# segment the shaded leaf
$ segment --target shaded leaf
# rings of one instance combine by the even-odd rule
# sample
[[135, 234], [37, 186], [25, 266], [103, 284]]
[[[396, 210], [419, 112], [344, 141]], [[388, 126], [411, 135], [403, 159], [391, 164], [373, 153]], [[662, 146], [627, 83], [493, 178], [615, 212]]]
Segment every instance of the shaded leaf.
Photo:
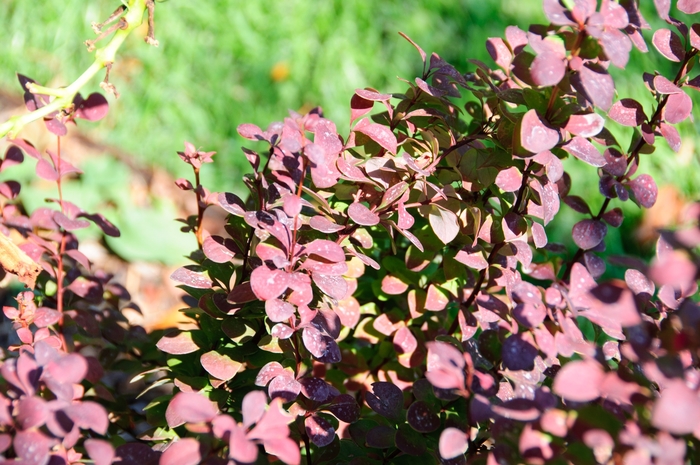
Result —
[[602, 222], [597, 220], [587, 219], [588, 220], [583, 220], [575, 224], [572, 230], [572, 236], [574, 241], [578, 247], [584, 250], [588, 250], [592, 249], [602, 242], [607, 233], [607, 226]]
[[330, 444], [335, 437], [335, 430], [333, 427], [328, 421], [316, 414], [313, 414], [306, 418], [304, 422], [306, 434], [307, 434], [312, 443], [319, 447], [324, 447]]
[[372, 384], [372, 392], [365, 392], [365, 399], [369, 407], [377, 413], [389, 419], [398, 419], [403, 406], [403, 393], [395, 384], [388, 382], [376, 382]]
[[656, 49], [667, 59], [674, 62], [680, 62], [685, 57], [685, 51], [681, 39], [676, 33], [668, 29], [663, 28], [655, 31], [652, 40], [652, 42]]
[[651, 176], [647, 174], [643, 174], [628, 183], [633, 195], [633, 200], [642, 207], [647, 208], [651, 208], [656, 202], [658, 193], [658, 189], [655, 182]]
[[440, 425], [440, 419], [425, 402], [418, 400], [409, 405], [406, 416], [408, 424], [416, 431], [423, 433], [429, 433], [436, 430]]

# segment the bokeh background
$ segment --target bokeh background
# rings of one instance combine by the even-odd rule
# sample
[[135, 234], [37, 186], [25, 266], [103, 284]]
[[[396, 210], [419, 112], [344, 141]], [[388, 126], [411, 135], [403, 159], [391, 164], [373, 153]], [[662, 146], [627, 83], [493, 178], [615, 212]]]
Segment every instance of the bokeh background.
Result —
[[[168, 0], [156, 6], [156, 37], [161, 45], [157, 48], [144, 44], [145, 26], [131, 35], [121, 49], [109, 79], [121, 94], [119, 99], [108, 97], [111, 108], [106, 120], [73, 127], [66, 155], [84, 170], [85, 175], [66, 186], [65, 196], [85, 209], [102, 211], [121, 228], [122, 238], [113, 240], [93, 236], [94, 255], [139, 264], [141, 270], [131, 287], [151, 278], [155, 294], [167, 267], [185, 263], [184, 252], [195, 247], [194, 238], [180, 233], [174, 218], [193, 206], [172, 185], [174, 178], [190, 175], [176, 154], [186, 140], [207, 151], [216, 150], [215, 165], [207, 165], [202, 178], [210, 190], [244, 192], [241, 176], [248, 168], [235, 127], [248, 121], [263, 127], [286, 116], [288, 110], [305, 111], [319, 104], [343, 133], [348, 133], [349, 101], [355, 89], [369, 86], [384, 92], [401, 92], [405, 86], [397, 77], [411, 79], [420, 73], [421, 61], [415, 49], [397, 34], [401, 30], [429, 52], [435, 52], [464, 72], [470, 71], [469, 57], [492, 63], [483, 44], [488, 37], [502, 36], [505, 27], [512, 24], [524, 28], [545, 21], [540, 0], [329, 0], [207, 1]], [[62, 86], [70, 83], [93, 61], [82, 41], [95, 37], [89, 24], [103, 20], [120, 4], [119, 0], [2, 0], [0, 4], [0, 115], [1, 119], [24, 111], [16, 71], [49, 86]], [[610, 254], [651, 254], [654, 227], [672, 224], [686, 200], [700, 198], [700, 162], [697, 154], [698, 124], [688, 121], [679, 126], [684, 142], [679, 154], [673, 154], [661, 140], [655, 153], [644, 157], [641, 171], [651, 173], [663, 188], [658, 207], [643, 215], [631, 201], [622, 205], [627, 218], [625, 226], [610, 233], [606, 241]], [[634, 51], [626, 73], [614, 69], [619, 96], [638, 98], [649, 109], [653, 103], [641, 80], [642, 70], [657, 70], [668, 75], [672, 67], [652, 47], [648, 33], [649, 54]], [[574, 176], [573, 193], [588, 199], [595, 210], [602, 202], [595, 171], [573, 159], [565, 163]], [[54, 196], [55, 186], [35, 182], [22, 196], [28, 210], [43, 205], [44, 198]], [[572, 247], [569, 228], [581, 217], [564, 205], [554, 237]], [[22, 134], [44, 148], [56, 145], [38, 122]], [[33, 176], [32, 162], [2, 175], [29, 181]], [[651, 0], [642, 4], [647, 20], [659, 25]], [[619, 140], [630, 140], [632, 131], [618, 130]], [[100, 91], [97, 78], [83, 92]]]

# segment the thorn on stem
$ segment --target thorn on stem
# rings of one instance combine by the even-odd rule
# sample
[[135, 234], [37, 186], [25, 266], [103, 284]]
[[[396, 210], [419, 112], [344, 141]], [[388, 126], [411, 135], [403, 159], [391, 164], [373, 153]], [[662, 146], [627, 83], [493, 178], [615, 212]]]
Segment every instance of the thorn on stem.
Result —
[[104, 22], [100, 23], [93, 22], [91, 26], [95, 34], [100, 34], [103, 27], [113, 22], [120, 16], [124, 13], [125, 9], [125, 5], [120, 5]]
[[94, 39], [85, 41], [85, 45], [86, 45], [89, 53], [95, 50], [95, 44], [107, 36], [119, 29], [127, 29], [128, 25], [127, 21], [124, 18], [120, 18], [118, 22], [112, 25], [107, 29], [103, 31]]

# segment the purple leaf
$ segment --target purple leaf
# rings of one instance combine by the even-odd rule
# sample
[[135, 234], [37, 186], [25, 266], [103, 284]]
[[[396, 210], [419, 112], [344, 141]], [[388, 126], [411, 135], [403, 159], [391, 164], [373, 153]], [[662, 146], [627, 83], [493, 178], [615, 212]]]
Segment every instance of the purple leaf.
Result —
[[389, 127], [380, 124], [368, 122], [370, 121], [366, 118], [359, 121], [352, 130], [365, 134], [390, 153], [395, 154], [397, 153], [397, 139]]
[[607, 226], [602, 222], [598, 220], [586, 219], [575, 224], [572, 231], [573, 240], [578, 247], [584, 250], [588, 250], [592, 249], [602, 242], [607, 233]]
[[0, 184], [0, 195], [1, 195], [11, 200], [15, 198], [19, 195], [22, 186], [18, 182], [10, 180], [11, 181], [5, 181]]
[[[557, 0], [544, 0], [543, 5], [544, 11], [547, 18], [552, 24], [559, 25], [571, 25], [576, 24], [571, 19], [570, 12]], [[451, 458], [449, 457], [442, 456], [445, 458]]]
[[387, 449], [395, 446], [395, 442], [396, 430], [390, 426], [384, 425], [380, 425], [373, 428], [367, 432], [365, 440], [368, 447], [382, 449]]
[[319, 447], [324, 447], [330, 444], [335, 437], [335, 431], [332, 425], [326, 420], [316, 414], [313, 414], [306, 418], [304, 423], [305, 427], [305, 431], [312, 443]]
[[254, 269], [250, 277], [250, 282], [252, 290], [259, 299], [263, 301], [279, 297], [288, 287], [289, 283], [288, 275], [285, 271], [279, 270], [270, 270], [267, 266], [263, 265]]
[[656, 202], [658, 193], [658, 189], [655, 182], [651, 176], [647, 174], [643, 174], [628, 183], [633, 195], [633, 201], [642, 207], [647, 208], [651, 208]]
[[367, 226], [373, 226], [379, 223], [380, 219], [378, 215], [370, 210], [363, 204], [356, 202], [351, 204], [350, 204], [347, 210], [348, 216], [356, 223], [360, 225]]
[[568, 195], [562, 199], [564, 203], [577, 212], [589, 215], [592, 214], [589, 207], [585, 200], [578, 196]]
[[579, 159], [595, 167], [602, 167], [607, 163], [605, 159], [594, 145], [585, 138], [576, 135], [575, 137], [561, 147], [569, 153]]
[[467, 435], [462, 431], [453, 427], [448, 427], [443, 430], [440, 436], [439, 443], [439, 452], [442, 459], [452, 459], [466, 452], [468, 446]]
[[112, 237], [119, 237], [120, 233], [119, 229], [109, 221], [101, 214], [88, 214], [84, 212], [80, 212], [77, 216], [86, 218], [91, 221], [99, 227], [103, 232], [105, 234]]
[[522, 147], [532, 153], [537, 153], [549, 150], [557, 145], [559, 141], [559, 132], [551, 128], [542, 120], [534, 109], [530, 109], [523, 117], [520, 124], [520, 140]]
[[178, 282], [190, 287], [198, 289], [210, 289], [214, 283], [203, 274], [203, 273], [195, 271], [186, 267], [179, 267], [170, 277], [171, 280]]
[[186, 423], [198, 423], [211, 421], [217, 415], [218, 411], [217, 407], [209, 400], [202, 395], [196, 392], [179, 392], [171, 400], [166, 410], [165, 415], [167, 423], [171, 429]]
[[205, 370], [213, 377], [220, 380], [227, 381], [233, 378], [242, 366], [240, 362], [233, 360], [228, 356], [215, 351], [211, 351], [204, 354], [200, 357], [200, 362]]
[[323, 379], [310, 377], [312, 378], [303, 378], [299, 380], [301, 387], [301, 393], [310, 400], [321, 402], [325, 401], [328, 397], [330, 393], [330, 387]]
[[682, 91], [679, 93], [668, 95], [666, 104], [663, 109], [663, 114], [662, 116], [665, 121], [672, 124], [680, 123], [690, 116], [693, 104], [691, 98], [684, 92]]
[[[502, 347], [502, 353], [503, 365], [510, 370], [524, 370], [529, 371], [534, 368], [534, 361], [539, 352], [534, 345], [534, 341], [529, 340], [521, 333], [512, 335], [505, 340]], [[528, 339], [532, 339], [530, 334]]]
[[409, 425], [416, 431], [422, 433], [429, 433], [436, 430], [440, 425], [440, 419], [430, 408], [427, 403], [417, 400], [409, 406], [406, 417]]
[[614, 209], [610, 210], [603, 214], [602, 218], [606, 223], [615, 228], [619, 227], [622, 223], [624, 218], [622, 210], [618, 207], [614, 208]]
[[347, 423], [353, 423], [359, 419], [360, 415], [360, 407], [353, 396], [346, 394], [342, 394], [335, 397], [327, 409], [338, 419]]
[[656, 30], [653, 36], [652, 42], [656, 49], [667, 59], [674, 62], [680, 62], [685, 56], [684, 48], [680, 38], [677, 34], [668, 29], [663, 28]]
[[600, 396], [600, 386], [605, 375], [604, 371], [596, 361], [592, 360], [578, 360], [566, 363], [558, 372], [554, 380], [552, 387], [553, 392], [567, 400], [578, 402], [585, 402], [594, 400]]
[[642, 105], [634, 99], [622, 99], [614, 103], [608, 114], [609, 117], [620, 124], [632, 127], [640, 126], [646, 119]]
[[7, 149], [5, 153], [4, 159], [2, 159], [0, 166], [0, 171], [4, 171], [4, 170], [13, 166], [21, 164], [24, 160], [24, 156], [21, 149], [15, 145], [10, 145]]
[[85, 441], [84, 446], [90, 458], [94, 461], [95, 465], [111, 465], [115, 456], [115, 450], [111, 443], [105, 440], [91, 438]]
[[182, 331], [176, 330], [166, 334], [156, 343], [157, 348], [166, 353], [177, 355], [187, 354], [199, 350], [199, 347], [193, 341], [191, 332], [187, 331]]
[[193, 438], [183, 438], [171, 443], [161, 456], [159, 463], [177, 465], [198, 465], [202, 459], [202, 454], [200, 450], [200, 445], [199, 441]]
[[138, 442], [131, 442], [118, 446], [115, 451], [116, 459], [115, 464], [122, 465], [154, 465], [158, 464], [161, 453], [153, 450], [146, 444]]
[[76, 107], [75, 114], [76, 117], [85, 119], [89, 121], [98, 121], [108, 114], [109, 106], [107, 99], [101, 93], [91, 93], [86, 100], [81, 100]]
[[377, 413], [389, 419], [398, 419], [403, 406], [403, 393], [395, 384], [388, 382], [376, 382], [372, 384], [372, 392], [365, 392], [365, 399], [369, 407]]
[[566, 130], [575, 135], [583, 137], [592, 137], [600, 133], [605, 125], [605, 119], [596, 113], [592, 112], [593, 113], [579, 114], [570, 116], [564, 128]]

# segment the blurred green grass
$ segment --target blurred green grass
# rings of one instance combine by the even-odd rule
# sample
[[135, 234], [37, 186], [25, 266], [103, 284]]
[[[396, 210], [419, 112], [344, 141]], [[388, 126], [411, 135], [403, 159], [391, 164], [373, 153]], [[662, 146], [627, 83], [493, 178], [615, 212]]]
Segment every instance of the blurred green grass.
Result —
[[[383, 1], [357, 0], [313, 2], [302, 0], [255, 2], [212, 0], [201, 2], [170, 0], [156, 6], [156, 35], [161, 47], [149, 47], [143, 43], [146, 28], [131, 35], [121, 50], [110, 77], [122, 96], [116, 101], [110, 97], [111, 111], [105, 121], [84, 124], [91, 136], [133, 154], [141, 164], [163, 166], [178, 177], [189, 174], [175, 153], [187, 140], [206, 150], [217, 150], [216, 162], [204, 171], [205, 184], [213, 190], [243, 191], [241, 175], [249, 169], [240, 149], [243, 141], [236, 133], [237, 126], [248, 121], [264, 127], [285, 117], [288, 109], [299, 110], [321, 105], [343, 134], [347, 132], [349, 118], [348, 103], [354, 89], [369, 86], [387, 92], [403, 91], [405, 85], [396, 76], [410, 79], [419, 74], [421, 64], [417, 52], [396, 33], [404, 32], [429, 52], [434, 51], [466, 73], [473, 68], [466, 59], [473, 58], [492, 63], [483, 44], [488, 37], [502, 36], [505, 26], [513, 24], [525, 29], [531, 24], [545, 22], [540, 0], [425, 0]], [[87, 67], [92, 59], [82, 42], [94, 36], [89, 23], [105, 19], [120, 2], [87, 0], [37, 1], [6, 0], [0, 3], [0, 40], [0, 88], [20, 94], [14, 72], [21, 72], [47, 85], [67, 85]], [[644, 157], [641, 172], [651, 172], [659, 184], [674, 184], [688, 199], [700, 198], [697, 123], [687, 122], [679, 127], [685, 140], [681, 155], [673, 154], [662, 140], [655, 154]], [[634, 51], [627, 71], [614, 70], [619, 96], [637, 98], [649, 109], [652, 103], [641, 80], [642, 70], [656, 69], [668, 75], [671, 66], [653, 49], [648, 33], [649, 55]], [[566, 162], [574, 180], [573, 193], [590, 200], [595, 211], [601, 203], [595, 171], [573, 159]], [[567, 238], [572, 224], [579, 216], [568, 211], [555, 236]], [[616, 249], [624, 249], [627, 238], [612, 233], [610, 243]], [[629, 202], [623, 205], [627, 218], [639, 218], [638, 208]], [[654, 18], [652, 2], [643, 2], [648, 21]], [[632, 133], [621, 128], [616, 135], [628, 141]], [[96, 79], [84, 92], [100, 90]]]

